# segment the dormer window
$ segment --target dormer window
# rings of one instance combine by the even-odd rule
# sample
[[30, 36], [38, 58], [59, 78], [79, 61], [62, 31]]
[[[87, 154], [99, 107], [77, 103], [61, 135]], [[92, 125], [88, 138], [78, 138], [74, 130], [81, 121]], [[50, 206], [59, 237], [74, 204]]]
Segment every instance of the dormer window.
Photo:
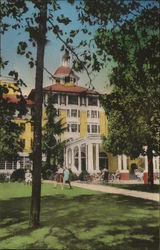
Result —
[[88, 97], [88, 105], [91, 106], [98, 106], [98, 98], [96, 97]]
[[56, 78], [56, 83], [60, 83], [60, 78]]
[[70, 77], [66, 76], [68, 77], [65, 77], [65, 83], [69, 83], [70, 81]]
[[54, 94], [52, 98], [53, 105], [54, 104], [58, 104], [58, 95], [56, 94]]
[[68, 98], [68, 104], [77, 105], [78, 105], [78, 96], [69, 95]]
[[61, 95], [60, 98], [60, 104], [62, 104], [66, 105], [66, 96], [65, 95]]

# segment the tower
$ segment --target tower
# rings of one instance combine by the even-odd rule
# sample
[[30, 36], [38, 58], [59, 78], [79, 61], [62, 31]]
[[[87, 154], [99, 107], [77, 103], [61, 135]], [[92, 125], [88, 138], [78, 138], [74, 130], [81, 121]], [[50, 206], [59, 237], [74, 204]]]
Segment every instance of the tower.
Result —
[[54, 72], [54, 77], [53, 84], [57, 84], [70, 85], [78, 85], [78, 83], [79, 77], [76, 75], [75, 74], [70, 66], [70, 58], [68, 50], [65, 50], [65, 52], [62, 58], [62, 65], [56, 69], [55, 74]]

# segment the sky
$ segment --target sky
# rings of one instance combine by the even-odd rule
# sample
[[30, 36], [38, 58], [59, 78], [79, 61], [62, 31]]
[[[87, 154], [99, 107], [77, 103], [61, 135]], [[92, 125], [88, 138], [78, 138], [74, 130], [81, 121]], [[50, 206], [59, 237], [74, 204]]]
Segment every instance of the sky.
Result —
[[[30, 68], [26, 59], [25, 56], [17, 55], [16, 50], [17, 52], [17, 45], [20, 40], [27, 41], [28, 37], [26, 33], [21, 30], [21, 34], [13, 29], [6, 32], [4, 36], [1, 37], [1, 48], [2, 58], [5, 60], [9, 60], [9, 63], [4, 70], [1, 70], [1, 76], [7, 76], [10, 70], [14, 70], [18, 72], [21, 79], [27, 84], [27, 88], [23, 88], [23, 93], [28, 94], [34, 88], [35, 82], [35, 68]], [[45, 55], [44, 66], [53, 74], [56, 70], [61, 64], [64, 52], [60, 51], [62, 43], [50, 32], [47, 38], [49, 41], [45, 48]], [[65, 27], [63, 26], [64, 29], [77, 29], [81, 27], [81, 24], [77, 20], [77, 15], [76, 11], [72, 5], [68, 4], [66, 0], [60, 0], [61, 7], [61, 11], [56, 13], [57, 15], [61, 13], [73, 20], [69, 25]], [[104, 92], [106, 88], [106, 84], [109, 84], [109, 80], [108, 75], [111, 71], [111, 67], [109, 65], [108, 69], [104, 69], [99, 73], [92, 75], [94, 88], [100, 92]], [[76, 73], [80, 78], [79, 85], [84, 86], [89, 80], [86, 73], [84, 72], [82, 73]], [[51, 81], [48, 74], [44, 70], [44, 86], [51, 85]], [[33, 51], [33, 54], [36, 55], [35, 51]]]

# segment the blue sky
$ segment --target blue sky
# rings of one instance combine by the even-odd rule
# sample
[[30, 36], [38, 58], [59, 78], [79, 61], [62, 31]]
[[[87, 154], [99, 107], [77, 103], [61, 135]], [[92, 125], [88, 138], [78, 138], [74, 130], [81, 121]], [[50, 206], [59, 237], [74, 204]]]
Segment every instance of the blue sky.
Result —
[[[18, 72], [20, 77], [27, 84], [27, 88], [23, 89], [23, 93], [27, 93], [34, 87], [35, 83], [35, 68], [31, 69], [28, 64], [27, 59], [23, 56], [18, 55], [16, 53], [18, 41], [23, 40], [27, 41], [28, 37], [26, 33], [21, 30], [21, 34], [14, 30], [9, 30], [1, 39], [1, 50], [3, 59], [9, 60], [9, 63], [5, 70], [0, 71], [3, 76], [7, 76], [10, 70], [14, 70]], [[49, 42], [46, 46], [45, 51], [45, 59], [44, 64], [47, 69], [53, 74], [57, 68], [61, 65], [61, 60], [64, 52], [60, 51], [61, 46], [61, 42], [50, 32], [48, 35]], [[66, 0], [62, 0], [58, 2], [60, 2], [61, 6], [61, 11], [57, 12], [57, 15], [61, 13], [73, 20], [67, 27], [63, 26], [66, 31], [69, 29], [77, 29], [81, 27], [81, 24], [77, 20], [77, 15], [76, 11], [72, 5], [68, 4]], [[108, 76], [109, 69], [103, 69], [100, 73], [96, 73], [93, 77], [93, 84], [97, 90], [104, 93], [106, 83], [109, 83]], [[80, 85], [84, 86], [89, 80], [85, 72], [78, 74], [80, 78], [79, 83]], [[48, 74], [44, 71], [44, 87], [51, 84]], [[33, 51], [34, 56], [36, 51]]]

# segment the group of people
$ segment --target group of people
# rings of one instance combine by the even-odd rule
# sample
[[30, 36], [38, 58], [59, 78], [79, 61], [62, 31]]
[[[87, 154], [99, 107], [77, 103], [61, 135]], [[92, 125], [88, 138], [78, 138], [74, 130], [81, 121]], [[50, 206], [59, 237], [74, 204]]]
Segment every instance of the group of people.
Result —
[[57, 171], [55, 177], [55, 185], [54, 183], [55, 189], [57, 185], [59, 182], [62, 188], [62, 191], [66, 182], [67, 183], [68, 183], [71, 190], [72, 188], [70, 180], [70, 172], [68, 168], [64, 167], [64, 168], [60, 165], [58, 165]]

